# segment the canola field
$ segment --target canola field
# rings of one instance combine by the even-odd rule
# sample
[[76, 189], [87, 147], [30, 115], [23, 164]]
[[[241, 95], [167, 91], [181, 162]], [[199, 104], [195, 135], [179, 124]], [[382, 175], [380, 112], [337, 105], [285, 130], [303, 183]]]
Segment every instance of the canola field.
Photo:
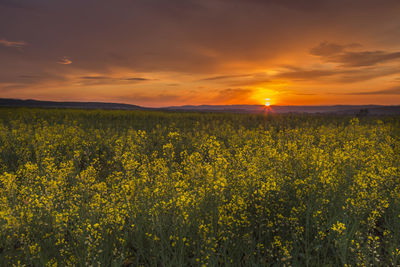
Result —
[[308, 115], [185, 113], [161, 112], [0, 108], [0, 266], [400, 266], [400, 117], [364, 117]]

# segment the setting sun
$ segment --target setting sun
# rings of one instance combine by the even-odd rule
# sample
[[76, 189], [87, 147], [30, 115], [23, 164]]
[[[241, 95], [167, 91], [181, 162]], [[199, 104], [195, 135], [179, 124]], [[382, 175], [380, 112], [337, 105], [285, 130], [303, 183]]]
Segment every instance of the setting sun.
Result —
[[266, 107], [270, 107], [270, 99], [268, 98], [264, 99], [266, 100], [265, 105]]

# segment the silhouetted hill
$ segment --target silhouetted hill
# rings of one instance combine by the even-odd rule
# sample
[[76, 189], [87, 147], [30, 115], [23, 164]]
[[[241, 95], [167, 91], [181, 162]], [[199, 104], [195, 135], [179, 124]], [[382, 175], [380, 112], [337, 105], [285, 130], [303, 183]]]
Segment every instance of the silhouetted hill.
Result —
[[197, 106], [191, 105], [165, 107], [161, 108], [151, 108], [128, 104], [116, 103], [92, 102], [66, 102], [14, 99], [0, 98], [0, 106], [9, 107], [29, 107], [52, 108], [69, 108], [92, 109], [108, 109], [131, 110], [149, 110], [172, 111], [203, 112], [219, 112], [242, 113], [251, 113], [255, 114], [260, 113], [275, 113], [279, 114], [286, 113], [307, 113], [354, 115], [360, 115], [364, 116], [373, 115], [400, 115], [400, 106], [366, 105], [344, 105], [322, 106], [271, 106], [268, 108], [262, 105], [201, 105]]
[[93, 109], [112, 109], [135, 110], [148, 110], [152, 108], [147, 108], [135, 105], [116, 103], [92, 102], [68, 102], [48, 101], [32, 100], [10, 99], [4, 98], [0, 98], [0, 106], [13, 107], [29, 107], [52, 108], [70, 108]]

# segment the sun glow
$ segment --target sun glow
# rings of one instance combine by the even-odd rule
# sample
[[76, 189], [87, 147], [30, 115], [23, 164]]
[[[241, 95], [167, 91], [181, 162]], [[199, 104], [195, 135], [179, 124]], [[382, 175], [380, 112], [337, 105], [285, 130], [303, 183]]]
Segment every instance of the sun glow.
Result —
[[270, 100], [271, 99], [267, 98], [264, 100], [266, 101], [265, 104], [266, 107], [270, 107]]

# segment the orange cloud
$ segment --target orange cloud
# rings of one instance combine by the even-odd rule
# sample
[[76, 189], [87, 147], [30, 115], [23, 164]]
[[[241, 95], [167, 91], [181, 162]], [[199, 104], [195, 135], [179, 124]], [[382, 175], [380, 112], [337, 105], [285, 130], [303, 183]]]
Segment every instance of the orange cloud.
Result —
[[12, 47], [21, 48], [27, 45], [27, 43], [22, 41], [9, 41], [5, 39], [0, 39], [0, 45], [2, 45], [8, 47]]
[[64, 57], [59, 58], [57, 62], [58, 64], [67, 65], [72, 64], [71, 58], [70, 60], [69, 58], [64, 56]]

